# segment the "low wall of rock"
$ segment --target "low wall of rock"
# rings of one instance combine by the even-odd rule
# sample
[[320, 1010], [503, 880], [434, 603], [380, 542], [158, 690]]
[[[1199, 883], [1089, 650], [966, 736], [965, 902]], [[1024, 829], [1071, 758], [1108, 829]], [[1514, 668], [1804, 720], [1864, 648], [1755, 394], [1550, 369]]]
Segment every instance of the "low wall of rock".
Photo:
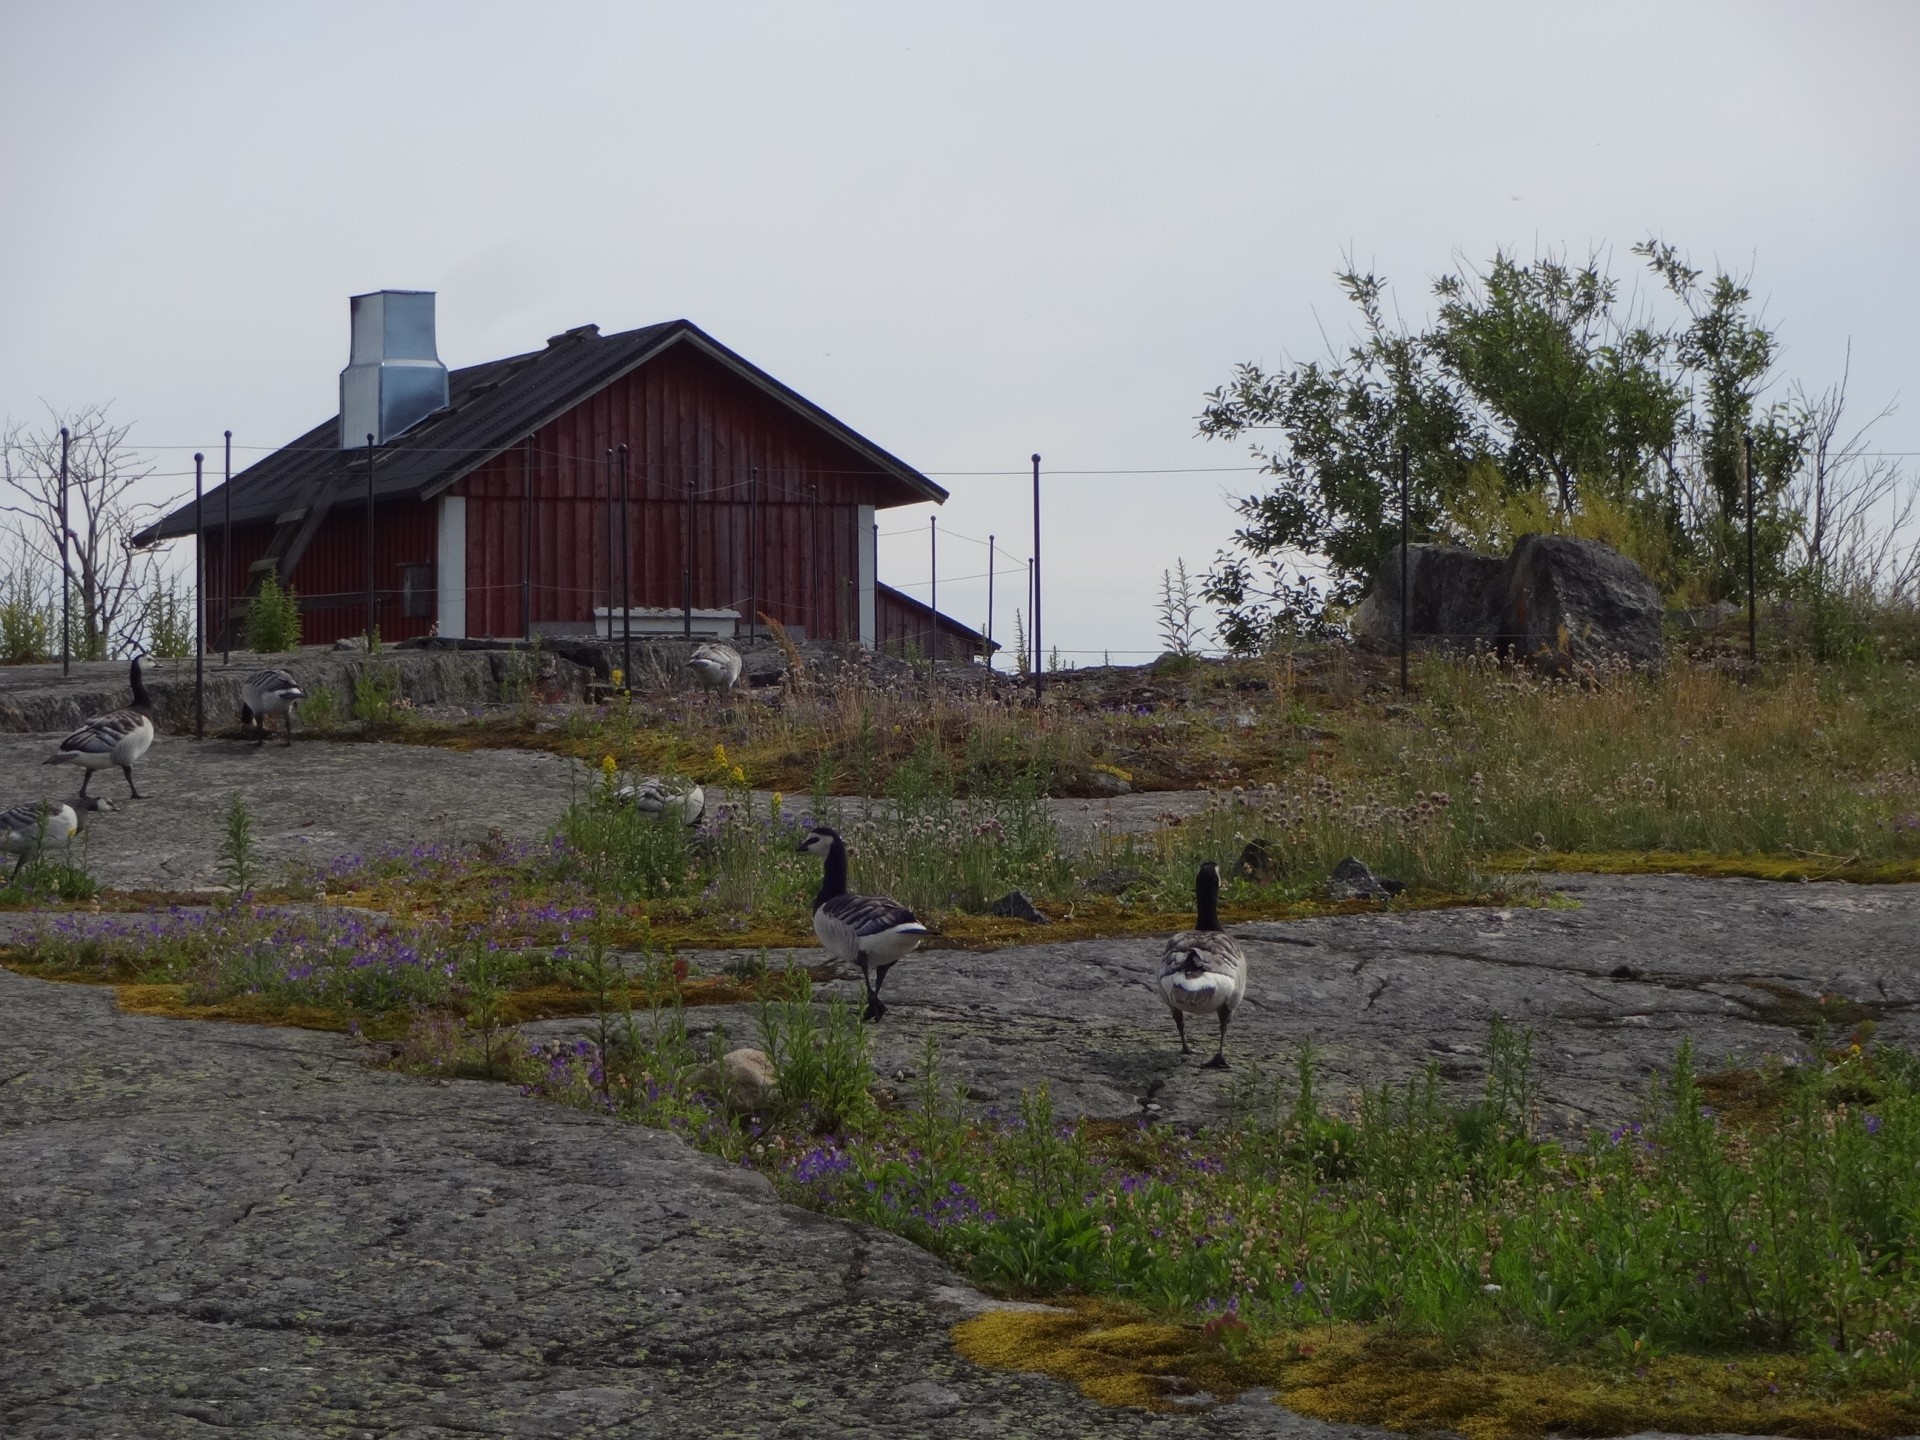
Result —
[[[356, 686], [371, 664], [414, 706], [487, 704], [518, 699], [528, 692], [545, 700], [583, 699], [591, 669], [552, 653], [505, 650], [386, 650], [371, 658], [363, 653], [313, 649], [269, 658], [236, 651], [228, 664], [211, 655], [205, 666], [205, 709], [209, 728], [225, 728], [237, 719], [241, 686], [247, 673], [269, 666], [288, 670], [311, 696], [323, 688], [333, 693], [338, 715], [347, 715]], [[125, 706], [131, 698], [125, 661], [76, 663], [64, 679], [58, 663], [0, 667], [0, 732], [35, 733], [70, 730], [91, 716]], [[173, 733], [192, 729], [195, 718], [195, 664], [190, 660], [144, 660], [143, 669], [159, 728]]]

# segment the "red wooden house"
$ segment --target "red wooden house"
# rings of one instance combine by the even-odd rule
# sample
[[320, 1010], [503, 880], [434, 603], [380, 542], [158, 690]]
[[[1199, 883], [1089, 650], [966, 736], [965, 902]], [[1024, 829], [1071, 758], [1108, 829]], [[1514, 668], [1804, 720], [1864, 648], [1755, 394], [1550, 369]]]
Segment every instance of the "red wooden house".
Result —
[[[249, 596], [269, 569], [298, 592], [308, 644], [363, 633], [370, 578], [380, 635], [388, 641], [419, 635], [490, 637], [618, 632], [629, 620], [637, 633], [751, 634], [764, 614], [799, 635], [922, 650], [957, 658], [985, 653], [985, 637], [876, 580], [875, 515], [880, 509], [947, 498], [941, 487], [683, 319], [604, 337], [590, 324], [554, 337], [539, 351], [447, 372], [436, 357], [431, 292], [383, 292], [354, 298], [352, 359], [341, 380], [342, 412], [232, 477], [230, 539], [227, 496], [216, 486], [200, 508], [207, 560], [208, 634], [218, 635], [224, 598]], [[137, 536], [137, 544], [193, 535], [197, 519], [189, 502]]]

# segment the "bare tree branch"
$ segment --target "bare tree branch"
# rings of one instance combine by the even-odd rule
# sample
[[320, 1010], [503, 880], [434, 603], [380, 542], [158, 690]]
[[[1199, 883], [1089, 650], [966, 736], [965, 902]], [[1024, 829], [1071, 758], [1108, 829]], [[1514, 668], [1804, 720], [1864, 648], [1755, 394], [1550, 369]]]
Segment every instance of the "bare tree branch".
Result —
[[65, 533], [74, 605], [72, 648], [79, 658], [107, 658], [110, 651], [136, 648], [145, 618], [144, 595], [153, 588], [159, 556], [132, 548], [132, 536], [158, 512], [158, 507], [134, 499], [136, 491], [153, 471], [126, 443], [131, 426], [111, 422], [105, 405], [92, 405], [65, 415], [48, 407], [48, 421], [36, 427], [23, 422], [9, 423], [0, 439], [0, 512], [17, 518], [12, 527], [25, 554], [51, 578], [57, 600], [62, 568], [61, 427], [69, 431]]

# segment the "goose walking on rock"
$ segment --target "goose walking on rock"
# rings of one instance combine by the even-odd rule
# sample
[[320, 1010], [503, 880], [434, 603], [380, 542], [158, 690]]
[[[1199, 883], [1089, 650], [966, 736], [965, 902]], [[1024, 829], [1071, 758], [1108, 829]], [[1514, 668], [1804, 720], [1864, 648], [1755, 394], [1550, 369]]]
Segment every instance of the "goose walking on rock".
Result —
[[683, 777], [651, 776], [620, 785], [614, 792], [616, 800], [632, 806], [636, 811], [650, 816], [676, 818], [686, 825], [697, 825], [704, 814], [705, 800], [703, 787]]
[[729, 692], [740, 678], [744, 663], [740, 652], [731, 646], [716, 642], [696, 645], [685, 664], [706, 691]]
[[253, 726], [257, 732], [257, 743], [264, 743], [268, 734], [265, 722], [268, 717], [279, 716], [283, 721], [285, 745], [290, 748], [296, 705], [307, 697], [290, 672], [284, 669], [266, 669], [250, 673], [243, 681], [241, 691], [240, 724]]
[[16, 881], [27, 862], [51, 848], [65, 849], [84, 826], [88, 813], [111, 812], [115, 807], [109, 798], [77, 794], [65, 803], [43, 800], [16, 805], [0, 813], [0, 853], [18, 856], [9, 883]]
[[814, 827], [800, 843], [800, 850], [824, 857], [823, 881], [814, 901], [814, 930], [830, 955], [859, 967], [866, 993], [865, 1020], [878, 1021], [886, 1010], [879, 993], [890, 968], [918, 945], [928, 931], [911, 910], [889, 898], [848, 893], [847, 851], [843, 838], [829, 827]]
[[87, 796], [92, 772], [109, 767], [119, 767], [126, 776], [132, 798], [143, 798], [134, 783], [132, 765], [146, 754], [155, 737], [152, 704], [143, 681], [140, 660], [136, 657], [130, 665], [131, 706], [92, 718], [62, 741], [57, 751], [44, 762], [50, 765], [77, 764], [86, 771], [78, 794]]
[[1158, 993], [1173, 1015], [1185, 1055], [1193, 1052], [1186, 1035], [1186, 1016], [1213, 1014], [1218, 1017], [1219, 1047], [1205, 1068], [1227, 1069], [1223, 1042], [1232, 1013], [1246, 995], [1248, 960], [1236, 942], [1224, 932], [1218, 920], [1219, 871], [1211, 860], [1200, 867], [1196, 879], [1196, 928], [1172, 936], [1163, 954], [1155, 984]]

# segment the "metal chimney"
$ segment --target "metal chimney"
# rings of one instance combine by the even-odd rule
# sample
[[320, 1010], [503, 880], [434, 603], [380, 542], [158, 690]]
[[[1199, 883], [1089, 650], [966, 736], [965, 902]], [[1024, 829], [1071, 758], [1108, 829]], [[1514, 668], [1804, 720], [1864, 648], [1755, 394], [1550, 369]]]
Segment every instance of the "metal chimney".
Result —
[[344, 451], [364, 447], [368, 433], [384, 444], [449, 402], [448, 372], [436, 354], [434, 292], [386, 290], [351, 297], [351, 360], [340, 376], [340, 446]]

